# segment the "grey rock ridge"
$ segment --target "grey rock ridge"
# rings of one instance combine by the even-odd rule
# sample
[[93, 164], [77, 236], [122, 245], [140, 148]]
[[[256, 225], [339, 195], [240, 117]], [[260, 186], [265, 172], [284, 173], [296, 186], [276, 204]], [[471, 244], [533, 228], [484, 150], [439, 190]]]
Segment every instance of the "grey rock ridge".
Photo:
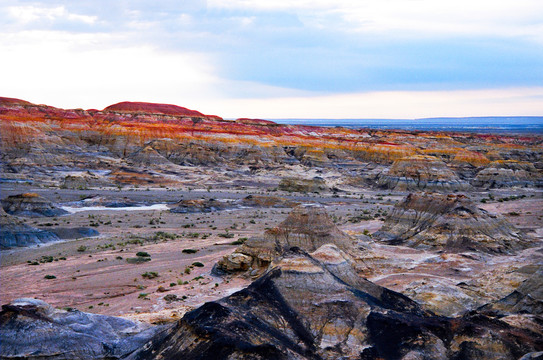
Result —
[[497, 319], [474, 313], [458, 318], [439, 317], [425, 311], [416, 303], [405, 296], [374, 284], [356, 275], [344, 253], [334, 245], [325, 245], [310, 254], [295, 248], [285, 253], [283, 259], [248, 287], [221, 300], [207, 303], [199, 308], [186, 314], [164, 337], [150, 342], [142, 349], [128, 357], [133, 360], [158, 359], [393, 359], [517, 359], [526, 354], [543, 349], [543, 339], [540, 335], [525, 329], [515, 327]]
[[68, 212], [60, 208], [52, 202], [37, 194], [33, 193], [26, 193], [10, 196], [2, 200], [2, 207], [8, 214], [12, 215], [30, 217], [51, 217], [68, 214]]
[[0, 358], [4, 360], [11, 359], [117, 359], [122, 358], [140, 348], [153, 337], [160, 338], [160, 333], [164, 330], [163, 326], [149, 326], [142, 323], [136, 323], [122, 318], [86, 313], [75, 310], [62, 310], [56, 309], [42, 301], [34, 299], [18, 299], [7, 305], [3, 305], [0, 314]]
[[8, 214], [0, 206], [0, 249], [7, 249], [17, 247], [22, 247], [45, 244], [50, 242], [57, 241], [64, 239], [75, 239], [100, 235], [97, 230], [85, 227], [67, 228], [58, 227], [45, 230], [26, 225], [22, 220]]
[[25, 224], [20, 220], [13, 216], [6, 214], [4, 210], [0, 206], [0, 249], [5, 249], [9, 248], [36, 245], [60, 240], [59, 236], [53, 232], [35, 228]]
[[375, 234], [377, 238], [390, 244], [404, 245], [417, 248], [440, 249], [451, 251], [481, 251], [489, 253], [510, 253], [529, 246], [530, 242], [524, 238], [520, 231], [500, 216], [491, 214], [484, 210], [479, 208], [464, 195], [458, 195], [454, 194], [446, 195], [435, 193], [411, 193], [400, 203], [396, 205], [388, 217], [380, 231]]
[[465, 181], [460, 179], [458, 175], [442, 161], [436, 157], [424, 155], [412, 155], [395, 161], [390, 168], [379, 174], [375, 180], [378, 186], [382, 188], [403, 191], [415, 191], [420, 190], [450, 192], [453, 191], [464, 191], [469, 189], [470, 185]]
[[492, 161], [489, 165], [477, 173], [476, 177], [471, 182], [473, 186], [480, 187], [488, 189], [493, 188], [505, 188], [517, 186], [520, 187], [543, 187], [543, 180], [540, 173], [532, 163], [523, 161], [508, 160]]

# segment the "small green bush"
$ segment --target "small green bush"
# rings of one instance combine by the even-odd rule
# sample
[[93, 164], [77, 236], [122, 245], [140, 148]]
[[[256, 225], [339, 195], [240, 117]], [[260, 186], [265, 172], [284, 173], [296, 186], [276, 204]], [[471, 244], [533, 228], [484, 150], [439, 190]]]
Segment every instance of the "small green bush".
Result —
[[182, 253], [191, 254], [193, 254], [199, 251], [196, 249], [184, 249], [183, 248]]
[[44, 279], [56, 279], [56, 276], [52, 275], [46, 275], [45, 274]]
[[140, 251], [141, 252], [137, 252], [136, 256], [141, 257], [150, 257], [150, 254], [146, 252]]
[[204, 267], [204, 264], [200, 262], [193, 262], [192, 265], [196, 267]]

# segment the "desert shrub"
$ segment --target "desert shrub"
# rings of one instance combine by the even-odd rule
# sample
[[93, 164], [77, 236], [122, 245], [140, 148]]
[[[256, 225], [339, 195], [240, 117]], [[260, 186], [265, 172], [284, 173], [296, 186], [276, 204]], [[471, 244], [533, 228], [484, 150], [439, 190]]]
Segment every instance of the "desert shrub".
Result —
[[80, 252], [85, 252], [87, 249], [87, 247], [83, 245], [82, 245], [78, 247], [77, 251]]
[[219, 233], [218, 236], [224, 238], [233, 238], [235, 235], [232, 233], [228, 233], [229, 232], [225, 233]]
[[152, 272], [146, 272], [141, 275], [144, 278], [151, 279], [155, 278], [159, 276], [160, 275], [156, 272], [150, 271]]
[[52, 275], [46, 275], [45, 274], [44, 279], [56, 279], [56, 276]]
[[136, 256], [141, 257], [150, 257], [150, 254], [146, 252], [140, 251], [141, 252], [137, 252]]
[[196, 249], [184, 249], [183, 248], [182, 253], [191, 254], [193, 254], [199, 251]]
[[204, 267], [204, 264], [200, 262], [193, 262], [192, 265], [196, 267]]
[[127, 263], [132, 264], [144, 263], [145, 262], [151, 261], [151, 258], [149, 257], [145, 257], [137, 256], [139, 257], [132, 258], [128, 258], [126, 259]]

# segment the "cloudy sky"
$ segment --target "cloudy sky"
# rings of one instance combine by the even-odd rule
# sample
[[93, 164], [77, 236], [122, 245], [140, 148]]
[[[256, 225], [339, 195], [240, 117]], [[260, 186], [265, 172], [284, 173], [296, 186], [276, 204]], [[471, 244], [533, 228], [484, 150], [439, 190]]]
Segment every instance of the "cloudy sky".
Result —
[[539, 0], [267, 0], [108, 0], [46, 1], [0, 0], [0, 96], [14, 97], [64, 108], [101, 108], [121, 100], [171, 103], [226, 117], [297, 118], [412, 118], [438, 116], [543, 115], [543, 1]]

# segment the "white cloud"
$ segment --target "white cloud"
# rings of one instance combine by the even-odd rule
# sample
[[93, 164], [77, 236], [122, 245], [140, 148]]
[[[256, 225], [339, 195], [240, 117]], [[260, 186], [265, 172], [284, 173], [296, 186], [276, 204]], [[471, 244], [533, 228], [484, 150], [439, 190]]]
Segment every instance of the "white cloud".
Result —
[[358, 1], [342, 0], [303, 0], [299, 1], [283, 0], [233, 0], [229, 1], [209, 0], [207, 5], [211, 8], [244, 10], [249, 11], [277, 11], [295, 13], [307, 25], [318, 27], [328, 26], [350, 31], [392, 34], [399, 37], [416, 35], [425, 37], [436, 36], [475, 36], [479, 35], [500, 36], [522, 36], [541, 41], [543, 37], [543, 2], [539, 0], [453, 0], [362, 0]]
[[61, 107], [75, 107], [98, 108], [123, 100], [166, 102], [188, 104], [195, 98], [206, 96], [214, 97], [217, 79], [214, 74], [212, 65], [205, 56], [195, 53], [178, 54], [161, 52], [148, 46], [118, 46], [122, 39], [108, 34], [75, 34], [46, 31], [28, 31], [0, 38], [0, 53], [10, 55], [0, 57], [0, 68], [4, 69], [0, 89], [1, 96], [18, 97], [31, 101]]
[[87, 24], [92, 24], [97, 21], [97, 17], [95, 16], [84, 15], [69, 13], [64, 6], [50, 7], [29, 6], [11, 6], [7, 8], [7, 13], [13, 18], [24, 24], [26, 24], [40, 20], [55, 21], [65, 19], [70, 21], [86, 23]]

